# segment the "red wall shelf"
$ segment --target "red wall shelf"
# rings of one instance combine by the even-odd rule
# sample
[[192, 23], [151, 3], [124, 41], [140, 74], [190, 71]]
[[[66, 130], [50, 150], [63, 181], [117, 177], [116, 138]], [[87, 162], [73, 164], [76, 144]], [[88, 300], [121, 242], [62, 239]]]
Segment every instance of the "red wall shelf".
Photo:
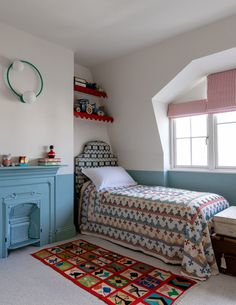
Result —
[[74, 85], [74, 91], [81, 92], [83, 93], [92, 95], [100, 97], [107, 98], [107, 96], [106, 92], [101, 92], [90, 88], [84, 87], [78, 85]]
[[89, 114], [82, 112], [78, 112], [74, 111], [74, 116], [81, 118], [93, 120], [95, 120], [108, 122], [112, 122], [115, 120], [111, 117], [107, 116], [100, 116], [96, 114]]

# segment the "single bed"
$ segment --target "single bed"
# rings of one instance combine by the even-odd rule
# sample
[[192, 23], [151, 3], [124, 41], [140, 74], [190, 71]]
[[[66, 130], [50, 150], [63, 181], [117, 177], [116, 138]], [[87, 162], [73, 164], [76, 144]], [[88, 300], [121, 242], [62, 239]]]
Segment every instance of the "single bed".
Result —
[[75, 158], [75, 182], [79, 216], [80, 231], [84, 234], [92, 235], [103, 238], [124, 246], [147, 253], [160, 259], [167, 263], [182, 265], [182, 273], [197, 279], [206, 280], [210, 275], [219, 273], [218, 272], [210, 237], [210, 231], [212, 227], [212, 218], [215, 214], [230, 206], [223, 196], [211, 193], [206, 193], [156, 186], [135, 185], [123, 187], [107, 188], [97, 191], [95, 186], [80, 170], [84, 168], [106, 166], [117, 166], [117, 158], [112, 154], [110, 146], [106, 143], [101, 141], [94, 141], [86, 144], [83, 153]]

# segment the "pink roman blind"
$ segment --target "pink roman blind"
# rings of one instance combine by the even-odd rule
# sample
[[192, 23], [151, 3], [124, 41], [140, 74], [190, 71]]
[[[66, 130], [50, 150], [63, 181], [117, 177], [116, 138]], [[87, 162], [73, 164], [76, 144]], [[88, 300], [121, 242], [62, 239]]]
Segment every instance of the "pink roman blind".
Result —
[[173, 118], [188, 116], [204, 114], [206, 113], [207, 104], [207, 100], [205, 99], [201, 100], [196, 100], [188, 102], [181, 103], [175, 104], [169, 104], [168, 107], [168, 117]]
[[169, 104], [168, 109], [168, 117], [173, 118], [211, 113], [217, 113], [231, 111], [236, 111], [236, 68], [231, 70], [225, 71], [212, 74], [207, 77], [207, 99], [201, 100], [197, 100], [183, 103], [173, 104]]
[[216, 113], [236, 110], [236, 69], [232, 69], [234, 70], [230, 70], [209, 75], [207, 78], [207, 113]]

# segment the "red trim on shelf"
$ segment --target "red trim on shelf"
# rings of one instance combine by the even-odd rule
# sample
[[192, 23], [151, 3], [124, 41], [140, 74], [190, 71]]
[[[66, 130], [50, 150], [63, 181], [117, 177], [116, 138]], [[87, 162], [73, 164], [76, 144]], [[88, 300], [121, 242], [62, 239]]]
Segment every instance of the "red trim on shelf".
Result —
[[84, 87], [78, 85], [74, 85], [74, 91], [81, 92], [87, 94], [93, 95], [95, 96], [107, 98], [107, 96], [106, 92], [101, 92], [90, 88]]
[[112, 122], [115, 120], [111, 117], [107, 116], [100, 116], [96, 114], [89, 114], [82, 112], [78, 112], [74, 111], [74, 116], [81, 118], [89, 119], [92, 120], [96, 120], [108, 122]]

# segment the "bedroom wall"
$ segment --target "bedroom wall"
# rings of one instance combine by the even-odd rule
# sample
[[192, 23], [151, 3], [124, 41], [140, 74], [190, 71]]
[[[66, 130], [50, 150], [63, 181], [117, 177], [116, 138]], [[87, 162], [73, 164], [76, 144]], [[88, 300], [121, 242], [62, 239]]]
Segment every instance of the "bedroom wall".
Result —
[[197, 82], [197, 83], [193, 85], [194, 86], [182, 94], [178, 96], [172, 101], [170, 102], [175, 103], [179, 103], [191, 101], [195, 100], [206, 99], [207, 97], [207, 78], [205, 77], [201, 79]]
[[[81, 119], [74, 117], [74, 156], [80, 154], [85, 143], [92, 140], [102, 140], [108, 143], [110, 143], [108, 134], [107, 125], [106, 123], [102, 122]], [[90, 69], [75, 63], [74, 70], [75, 75], [85, 79], [90, 82], [93, 82], [93, 77]], [[75, 93], [74, 99], [81, 97], [88, 98], [95, 102], [99, 100], [93, 97], [81, 94]]]
[[[109, 109], [114, 117], [115, 121], [113, 125], [108, 127], [108, 131], [113, 148], [118, 155], [121, 165], [137, 174], [144, 182], [151, 174], [153, 177], [153, 184], [160, 181], [160, 176], [162, 182], [166, 183], [164, 168], [164, 157], [157, 125], [154, 114], [152, 103], [152, 98], [182, 70], [186, 66], [193, 60], [205, 56], [231, 48], [236, 46], [236, 38], [232, 30], [236, 25], [236, 15], [231, 17], [193, 31], [182, 34], [155, 45], [130, 54], [93, 68], [92, 72], [95, 80], [99, 79], [103, 84], [111, 98], [110, 107]], [[188, 176], [196, 187], [202, 187], [195, 180], [195, 172]], [[213, 188], [217, 192], [218, 184], [214, 183]], [[173, 175], [170, 183], [174, 184], [173, 179]], [[158, 174], [153, 175], [153, 171]], [[185, 184], [183, 181], [183, 188]], [[235, 193], [233, 189], [230, 190]]]
[[[74, 57], [73, 52], [57, 45], [41, 39], [14, 28], [1, 23], [0, 26], [0, 39], [1, 43], [0, 54], [0, 68], [1, 72], [0, 89], [0, 148], [0, 163], [1, 161], [1, 155], [11, 153], [15, 160], [17, 161], [19, 155], [25, 155], [29, 157], [31, 164], [37, 164], [37, 158], [44, 157], [50, 143], [54, 145], [57, 156], [62, 158], [62, 163], [67, 165], [59, 170], [56, 182], [57, 186], [58, 198], [57, 205], [60, 211], [64, 211], [65, 221], [61, 220], [62, 225], [69, 230], [73, 231], [72, 220], [73, 222], [73, 114], [73, 89]], [[44, 88], [43, 93], [39, 96], [34, 104], [26, 104], [19, 102], [16, 96], [11, 93], [7, 87], [4, 80], [6, 69], [14, 59], [22, 59], [33, 63], [41, 71], [44, 81]], [[38, 84], [34, 81], [34, 74], [26, 69], [22, 72], [18, 72], [17, 76], [19, 82], [15, 83], [15, 88], [22, 92], [28, 90]]]
[[223, 196], [228, 200], [231, 205], [236, 205], [236, 192], [235, 188], [236, 182], [236, 174], [232, 173], [221, 173], [199, 172], [175, 171], [168, 171], [168, 186], [176, 188], [185, 188], [191, 190], [210, 192], [221, 194]]

